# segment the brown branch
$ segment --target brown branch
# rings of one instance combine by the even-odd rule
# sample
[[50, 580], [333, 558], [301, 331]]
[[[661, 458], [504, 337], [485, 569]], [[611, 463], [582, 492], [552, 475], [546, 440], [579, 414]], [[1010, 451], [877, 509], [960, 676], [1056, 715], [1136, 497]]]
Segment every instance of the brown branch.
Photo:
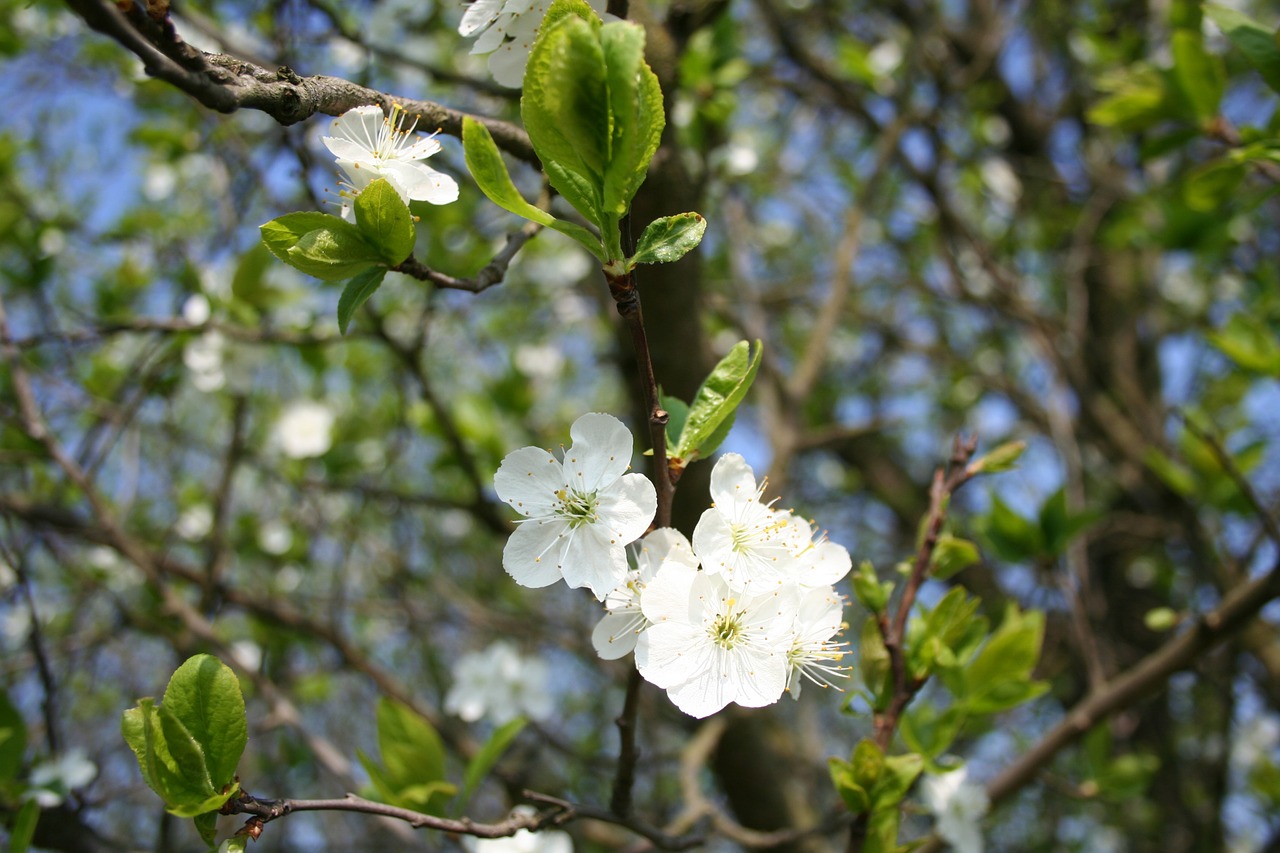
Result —
[[[401, 105], [407, 115], [426, 128], [438, 128], [442, 133], [461, 138], [462, 120], [470, 114], [430, 101], [399, 98], [333, 76], [301, 76], [287, 67], [271, 70], [229, 55], [201, 53], [182, 42], [169, 21], [155, 22], [129, 3], [125, 11], [108, 0], [67, 0], [69, 6], [92, 28], [112, 38], [140, 58], [147, 74], [169, 83], [214, 111], [228, 113], [244, 108], [264, 112], [283, 125], [291, 125], [319, 113], [336, 116], [360, 105], [375, 104], [387, 112], [393, 103]], [[524, 131], [510, 122], [470, 115], [486, 126], [500, 148], [533, 165], [539, 162]]]
[[518, 231], [508, 235], [503, 247], [486, 266], [471, 278], [456, 278], [429, 268], [412, 256], [391, 269], [419, 280], [428, 281], [441, 288], [461, 290], [473, 293], [479, 293], [503, 281], [510, 264], [523, 245], [543, 228], [540, 224], [530, 221]]

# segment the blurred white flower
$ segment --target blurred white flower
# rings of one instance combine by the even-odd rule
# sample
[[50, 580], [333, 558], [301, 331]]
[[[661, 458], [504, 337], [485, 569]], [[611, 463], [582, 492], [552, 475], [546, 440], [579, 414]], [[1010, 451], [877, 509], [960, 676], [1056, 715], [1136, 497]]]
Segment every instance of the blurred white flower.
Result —
[[423, 138], [413, 137], [416, 122], [404, 128], [404, 114], [400, 105], [393, 105], [390, 116], [384, 116], [381, 107], [370, 105], [349, 110], [331, 124], [332, 134], [321, 139], [337, 160], [337, 164], [347, 178], [340, 193], [344, 200], [341, 216], [354, 220], [354, 211], [350, 202], [373, 181], [382, 178], [387, 180], [407, 205], [412, 199], [439, 205], [458, 199], [459, 189], [454, 179], [420, 162], [440, 151], [442, 145], [432, 136]]
[[86, 785], [96, 777], [98, 769], [82, 749], [77, 748], [68, 751], [59, 757], [42, 762], [33, 768], [29, 777], [30, 789], [25, 793], [26, 798], [34, 799], [41, 807], [50, 808], [59, 805], [68, 793]]
[[197, 504], [187, 509], [180, 515], [175, 524], [175, 532], [182, 538], [189, 541], [197, 541], [203, 539], [212, 530], [213, 518], [213, 512], [211, 507], [206, 504]]
[[225, 385], [226, 379], [224, 368], [225, 338], [219, 331], [208, 331], [189, 341], [183, 349], [183, 362], [191, 373], [192, 384], [199, 392], [210, 393], [219, 390]]
[[[463, 845], [472, 853], [572, 853], [574, 848], [571, 837], [565, 832], [554, 830], [543, 830], [535, 833], [523, 828], [512, 836], [502, 838], [484, 839], [468, 836], [464, 838]], [[512, 814], [533, 816], [537, 811], [531, 807], [522, 805], [514, 808]]]
[[[489, 69], [495, 80], [502, 85], [512, 88], [520, 88], [532, 46], [552, 0], [476, 0], [467, 7], [457, 31], [464, 37], [479, 36], [470, 53], [476, 55], [489, 54]], [[608, 0], [587, 0], [597, 14], [603, 14]]]
[[554, 709], [548, 686], [551, 671], [543, 660], [521, 656], [512, 645], [504, 641], [497, 641], [482, 652], [469, 653], [460, 657], [453, 668], [454, 684], [445, 698], [444, 710], [470, 723], [485, 717], [498, 726], [522, 716], [536, 721], [548, 718]]
[[274, 437], [282, 452], [289, 458], [299, 459], [320, 456], [330, 449], [332, 442], [332, 429], [335, 417], [332, 411], [322, 403], [310, 401], [296, 401], [286, 407], [275, 426]]
[[565, 358], [559, 347], [551, 343], [537, 345], [525, 344], [518, 346], [515, 353], [514, 362], [517, 369], [528, 378], [548, 381], [558, 378], [563, 369]]
[[980, 167], [981, 176], [984, 183], [995, 198], [1010, 206], [1015, 205], [1021, 197], [1022, 185], [1020, 180], [1008, 161], [998, 157], [992, 157], [983, 161]]
[[967, 781], [967, 768], [962, 768], [940, 775], [928, 775], [922, 783], [922, 794], [926, 808], [935, 816], [937, 833], [959, 853], [983, 853], [983, 840], [978, 822], [989, 810], [989, 801], [984, 786]]
[[211, 313], [211, 308], [208, 298], [202, 294], [198, 293], [190, 296], [184, 301], [181, 311], [183, 318], [192, 325], [202, 325], [210, 319]]
[[866, 59], [868, 69], [879, 78], [893, 73], [903, 61], [903, 49], [895, 40], [885, 40], [868, 52]]
[[16, 584], [17, 580], [17, 575], [13, 568], [0, 559], [0, 594], [6, 591]]
[[294, 537], [292, 529], [282, 521], [277, 519], [266, 522], [259, 528], [257, 538], [258, 544], [264, 553], [278, 556], [287, 552], [292, 546]]
[[250, 672], [255, 672], [259, 670], [262, 662], [262, 648], [256, 643], [249, 640], [240, 640], [231, 644], [230, 649], [231, 655], [241, 667]]
[[493, 479], [498, 497], [525, 516], [509, 539], [503, 551], [503, 568], [521, 585], [534, 588], [547, 586], [563, 578], [571, 588], [589, 587], [600, 601], [624, 581], [628, 570], [625, 547], [644, 533], [656, 512], [656, 491], [651, 481], [639, 474], [627, 474], [634, 449], [634, 437], [622, 422], [607, 413], [588, 413], [578, 418], [569, 429], [573, 444], [564, 453], [563, 463], [543, 448], [525, 447], [506, 455]]

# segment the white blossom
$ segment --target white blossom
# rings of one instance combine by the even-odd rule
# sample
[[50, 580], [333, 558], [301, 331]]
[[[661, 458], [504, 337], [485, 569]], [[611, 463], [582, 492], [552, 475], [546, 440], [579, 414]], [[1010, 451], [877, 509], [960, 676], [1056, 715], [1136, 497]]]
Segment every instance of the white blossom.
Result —
[[967, 781], [967, 768], [962, 768], [944, 774], [927, 776], [922, 783], [922, 794], [926, 808], [935, 816], [937, 833], [959, 853], [983, 853], [983, 840], [978, 822], [989, 810], [989, 799], [983, 786]]
[[[542, 830], [536, 833], [522, 828], [510, 837], [485, 839], [468, 836], [464, 838], [463, 843], [471, 853], [572, 853], [574, 848], [571, 837], [567, 833], [556, 830]], [[521, 805], [512, 809], [512, 815], [532, 816], [537, 813], [533, 807]]]
[[30, 787], [23, 796], [35, 800], [42, 808], [51, 808], [61, 804], [67, 794], [90, 783], [97, 776], [98, 768], [87, 756], [83, 749], [75, 748], [39, 764], [32, 768], [29, 778]]
[[334, 413], [324, 404], [311, 401], [298, 401], [288, 405], [275, 425], [274, 437], [283, 454], [290, 458], [299, 459], [320, 456], [330, 449], [332, 442], [332, 429], [334, 422]]
[[656, 490], [644, 475], [627, 473], [633, 451], [633, 436], [618, 419], [603, 413], [589, 413], [578, 418], [569, 431], [574, 443], [564, 453], [563, 463], [542, 448], [524, 447], [506, 455], [493, 481], [499, 497], [525, 516], [504, 547], [503, 567], [518, 583], [528, 587], [546, 587], [563, 577], [570, 588], [589, 587], [600, 601], [625, 580], [628, 569], [624, 547], [642, 536], [656, 512]]
[[673, 704], [692, 717], [704, 718], [733, 702], [745, 707], [761, 707], [777, 702], [787, 685], [792, 631], [797, 605], [795, 587], [784, 587], [756, 596], [732, 590], [723, 577], [668, 560], [646, 587], [642, 599], [643, 614], [653, 624], [640, 635], [636, 646], [636, 666], [647, 681], [666, 690]]
[[180, 515], [175, 524], [175, 532], [181, 537], [189, 541], [199, 541], [209, 534], [213, 524], [213, 510], [209, 505], [201, 503], [187, 509]]
[[778, 585], [794, 579], [797, 569], [794, 558], [804, 545], [808, 529], [792, 518], [789, 512], [775, 510], [761, 499], [767, 483], [757, 486], [754, 472], [740, 455], [729, 452], [718, 460], [711, 474], [712, 507], [703, 513], [693, 533], [693, 546], [706, 573], [723, 576], [732, 589]]
[[638, 637], [650, 624], [642, 612], [641, 597], [644, 589], [667, 560], [676, 562], [696, 570], [698, 562], [686, 537], [670, 527], [655, 530], [639, 542], [640, 546], [636, 561], [637, 568], [629, 572], [624, 582], [607, 595], [604, 602], [607, 612], [595, 628], [591, 639], [601, 659], [612, 660], [620, 658], [633, 651]]
[[[489, 69], [495, 80], [502, 85], [512, 88], [520, 88], [532, 46], [552, 0], [476, 0], [467, 7], [457, 31], [464, 37], [479, 36], [471, 51], [473, 55], [489, 54]], [[608, 0], [588, 0], [590, 6], [599, 14], [603, 14]]]
[[547, 685], [550, 675], [549, 667], [543, 660], [522, 657], [511, 644], [499, 640], [481, 652], [468, 653], [459, 658], [453, 669], [454, 684], [445, 699], [444, 710], [470, 723], [486, 717], [496, 725], [502, 725], [521, 716], [536, 720], [546, 719], [554, 710]]
[[792, 630], [791, 645], [787, 655], [789, 667], [786, 691], [795, 699], [799, 698], [805, 679], [824, 687], [835, 687], [831, 679], [847, 677], [838, 663], [845, 655], [844, 644], [833, 639], [845, 627], [843, 619], [843, 601], [833, 588], [809, 590], [801, 599], [797, 608]]
[[350, 201], [376, 179], [385, 178], [406, 204], [413, 199], [442, 205], [458, 199], [459, 189], [454, 179], [420, 162], [441, 150], [441, 144], [433, 137], [413, 138], [414, 125], [403, 127], [403, 109], [394, 105], [390, 116], [385, 116], [378, 106], [368, 105], [349, 110], [331, 124], [332, 136], [323, 136], [322, 141], [334, 156], [346, 179], [340, 194], [346, 200], [342, 207], [342, 216], [350, 220], [355, 217]]

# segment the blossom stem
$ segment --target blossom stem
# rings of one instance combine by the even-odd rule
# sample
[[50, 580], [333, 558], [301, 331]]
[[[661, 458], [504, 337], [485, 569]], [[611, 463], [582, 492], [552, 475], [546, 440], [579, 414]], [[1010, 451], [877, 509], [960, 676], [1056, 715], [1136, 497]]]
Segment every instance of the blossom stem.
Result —
[[[672, 504], [675, 486], [671, 478], [667, 460], [666, 429], [669, 415], [661, 406], [638, 293], [632, 271], [614, 273], [606, 266], [605, 276], [619, 313], [630, 331], [639, 369], [653, 452], [653, 477], [657, 499], [654, 527], [662, 528], [671, 526]], [[642, 681], [638, 670], [633, 668], [629, 675], [623, 711], [616, 721], [620, 738], [620, 750], [611, 799], [611, 810], [623, 817], [629, 813], [638, 752], [636, 744], [636, 723], [639, 693]]]

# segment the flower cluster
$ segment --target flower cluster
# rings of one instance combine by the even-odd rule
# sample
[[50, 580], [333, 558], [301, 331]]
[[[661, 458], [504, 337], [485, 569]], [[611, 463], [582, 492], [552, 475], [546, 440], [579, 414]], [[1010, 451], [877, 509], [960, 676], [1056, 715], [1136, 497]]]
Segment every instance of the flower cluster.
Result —
[[444, 710], [470, 723], [485, 718], [500, 726], [520, 716], [535, 720], [546, 720], [553, 712], [552, 697], [545, 687], [551, 673], [546, 663], [538, 659], [522, 657], [510, 643], [496, 641], [483, 651], [464, 654], [457, 661], [453, 669], [455, 682], [445, 699]]
[[563, 577], [571, 587], [589, 586], [607, 610], [593, 634], [593, 644], [603, 659], [618, 659], [633, 651], [642, 677], [666, 691], [673, 702], [690, 716], [705, 717], [733, 703], [753, 708], [771, 704], [788, 691], [797, 698], [804, 678], [827, 687], [840, 672], [844, 645], [834, 639], [843, 627], [843, 602], [832, 586], [852, 568], [848, 551], [816, 534], [811, 524], [762, 500], [764, 488], [741, 456], [727, 453], [714, 467], [711, 478], [712, 505], [697, 523], [691, 543], [676, 530], [660, 528], [640, 542], [634, 569], [628, 568], [623, 547], [641, 537], [653, 518], [657, 502], [652, 484], [640, 474], [625, 474], [632, 452], [632, 435], [610, 415], [588, 413], [570, 428], [574, 441], [561, 462], [546, 451], [528, 446], [506, 456], [494, 480], [498, 495], [525, 516], [504, 551], [504, 568], [523, 586], [546, 586]]
[[387, 180], [406, 204], [414, 200], [440, 205], [458, 199], [459, 187], [454, 179], [420, 162], [441, 150], [441, 145], [433, 136], [418, 139], [413, 136], [414, 125], [404, 126], [404, 111], [399, 105], [393, 105], [390, 116], [384, 116], [381, 107], [369, 105], [350, 110], [331, 123], [332, 136], [322, 137], [323, 143], [335, 157], [346, 179], [339, 194], [344, 200], [340, 215], [351, 221], [354, 215], [350, 201], [372, 182], [381, 178]]

